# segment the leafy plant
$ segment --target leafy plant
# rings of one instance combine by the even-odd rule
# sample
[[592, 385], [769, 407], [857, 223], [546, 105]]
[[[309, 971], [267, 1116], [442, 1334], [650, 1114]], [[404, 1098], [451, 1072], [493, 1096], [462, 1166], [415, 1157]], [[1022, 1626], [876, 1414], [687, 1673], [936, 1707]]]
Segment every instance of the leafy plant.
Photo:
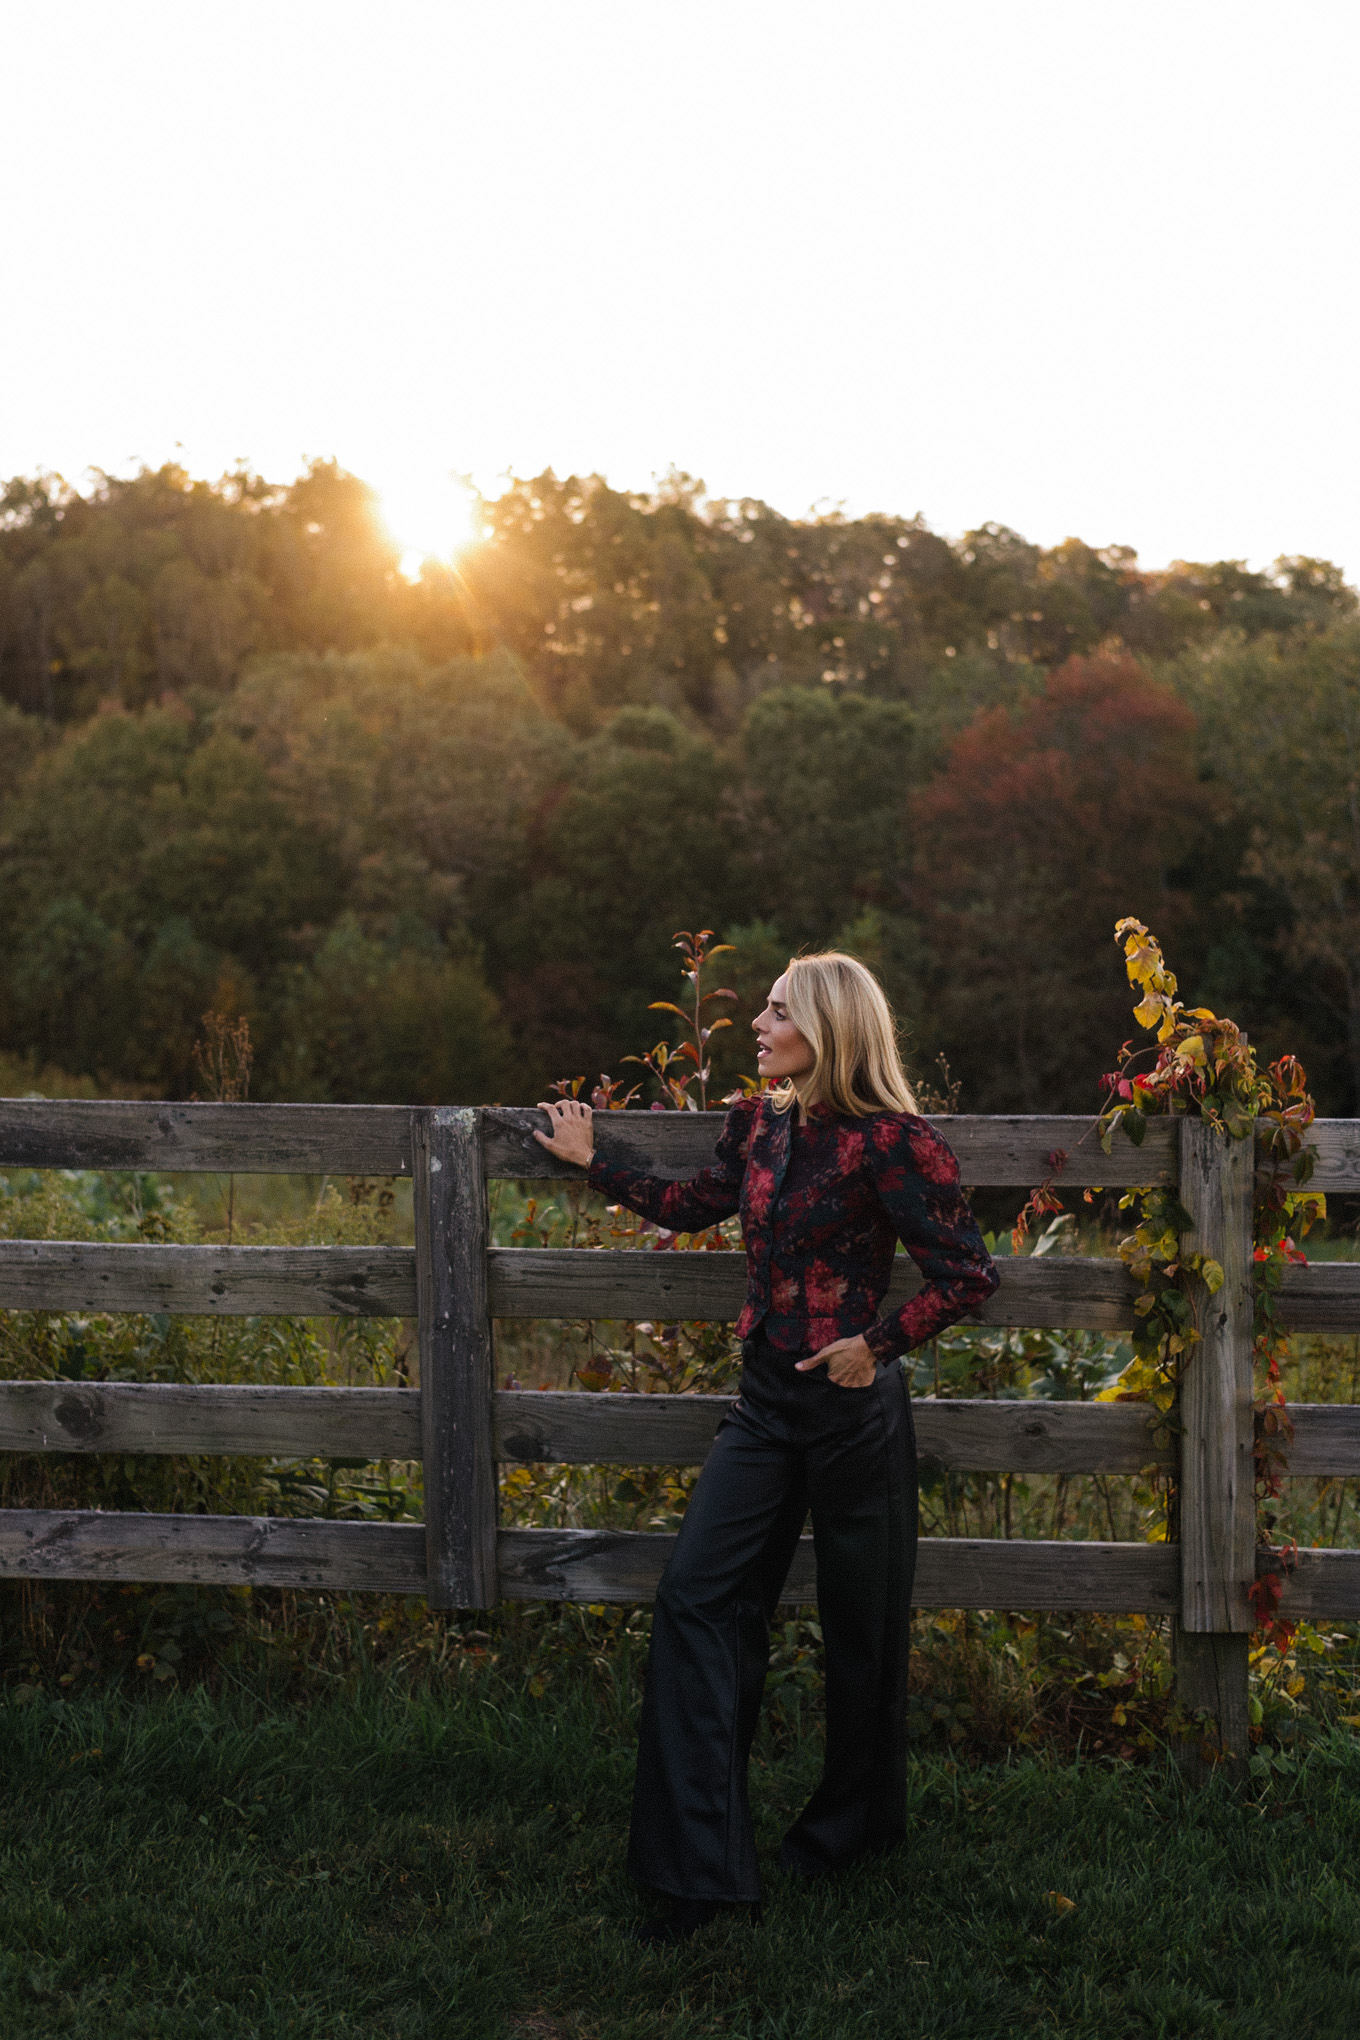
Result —
[[[1150, 1115], [1198, 1114], [1226, 1140], [1262, 1139], [1253, 1195], [1254, 1356], [1262, 1377], [1256, 1403], [1256, 1464], [1258, 1497], [1264, 1502], [1278, 1497], [1291, 1432], [1280, 1369], [1288, 1344], [1276, 1303], [1283, 1271], [1306, 1260], [1297, 1243], [1325, 1213], [1325, 1199], [1306, 1188], [1315, 1163], [1305, 1137], [1315, 1115], [1303, 1066], [1289, 1055], [1262, 1069], [1243, 1030], [1205, 1007], [1186, 1009], [1159, 944], [1142, 923], [1127, 917], [1115, 927], [1130, 984], [1141, 994], [1133, 1016], [1157, 1040], [1139, 1051], [1125, 1042], [1115, 1071], [1106, 1078], [1107, 1102], [1099, 1123], [1106, 1154], [1118, 1129], [1141, 1146]], [[1194, 1221], [1173, 1191], [1151, 1186], [1127, 1190], [1119, 1209], [1135, 1211], [1137, 1222], [1117, 1250], [1138, 1286], [1133, 1360], [1106, 1396], [1150, 1401], [1173, 1425], [1178, 1383], [1200, 1335], [1195, 1322], [1198, 1295], [1218, 1293], [1225, 1276], [1217, 1260], [1183, 1248]], [[1269, 1630], [1280, 1595], [1280, 1577], [1272, 1573], [1253, 1589], [1255, 1612]], [[1260, 1536], [1267, 1543], [1276, 1518], [1267, 1508], [1260, 1517]], [[1150, 1070], [1135, 1071], [1131, 1065], [1147, 1054], [1154, 1058]]]
[[[708, 1046], [713, 1034], [732, 1025], [730, 1017], [707, 1018], [704, 1009], [713, 1000], [736, 1001], [737, 994], [727, 987], [704, 993], [702, 983], [704, 968], [718, 955], [732, 953], [732, 944], [713, 943], [713, 931], [706, 928], [695, 933], [679, 930], [673, 940], [683, 959], [683, 975], [691, 986], [692, 1002], [689, 1013], [669, 1000], [652, 1001], [649, 1009], [674, 1014], [689, 1037], [676, 1047], [663, 1041], [642, 1056], [625, 1056], [624, 1061], [643, 1064], [662, 1086], [663, 1098], [653, 1109], [662, 1109], [666, 1101], [678, 1109], [706, 1111], [708, 1107], [708, 1085], [712, 1070]], [[698, 1084], [697, 1105], [690, 1088]], [[678, 1067], [686, 1063], [691, 1066], [685, 1074]]]

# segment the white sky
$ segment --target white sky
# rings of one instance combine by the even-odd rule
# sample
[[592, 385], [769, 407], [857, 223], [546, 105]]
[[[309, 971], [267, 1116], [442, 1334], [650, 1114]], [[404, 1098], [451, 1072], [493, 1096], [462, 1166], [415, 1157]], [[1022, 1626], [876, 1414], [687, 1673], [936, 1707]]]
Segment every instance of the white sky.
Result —
[[797, 514], [817, 500], [924, 515], [947, 532], [995, 517], [1048, 544], [1068, 534], [1135, 545], [1146, 561], [1305, 552], [1336, 558], [1360, 577], [1360, 412], [1356, 384], [1359, 7], [1354, 0], [972, 0], [482, 0], [63, 1], [61, 6], [7, 3], [0, 12], [0, 473], [180, 458], [212, 474], [241, 457], [286, 480], [309, 454], [334, 454], [385, 492], [406, 543], [447, 545], [457, 516], [448, 474], [591, 470], [636, 487], [671, 465]]

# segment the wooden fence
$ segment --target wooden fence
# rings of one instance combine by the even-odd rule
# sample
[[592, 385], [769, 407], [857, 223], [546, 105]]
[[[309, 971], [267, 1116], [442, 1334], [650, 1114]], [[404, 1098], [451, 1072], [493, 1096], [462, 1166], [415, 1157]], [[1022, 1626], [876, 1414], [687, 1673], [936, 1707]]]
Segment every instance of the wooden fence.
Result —
[[[672, 1539], [658, 1534], [498, 1527], [496, 1462], [686, 1464], [703, 1460], [726, 1398], [496, 1390], [494, 1318], [734, 1319], [740, 1308], [745, 1272], [739, 1254], [495, 1248], [488, 1241], [486, 1181], [571, 1176], [531, 1139], [544, 1117], [534, 1110], [0, 1101], [0, 1167], [405, 1176], [414, 1181], [415, 1248], [285, 1248], [0, 1241], [0, 1309], [221, 1315], [416, 1316], [422, 1389], [142, 1385], [53, 1381], [0, 1383], [0, 1450], [422, 1459], [426, 1516], [422, 1525], [77, 1511], [0, 1510], [0, 1576], [159, 1582], [230, 1583], [424, 1593], [434, 1608], [487, 1608], [499, 1598], [642, 1602], [652, 1596]], [[1207, 1307], [1182, 1400], [1180, 1448], [1157, 1449], [1144, 1407], [1070, 1402], [919, 1400], [914, 1407], [923, 1466], [959, 1471], [1132, 1474], [1153, 1464], [1179, 1468], [1181, 1544], [925, 1539], [919, 1548], [916, 1605], [1174, 1614], [1181, 1697], [1217, 1718], [1227, 1747], [1245, 1748], [1250, 1583], [1273, 1559], [1254, 1543], [1252, 1450], [1250, 1143], [1223, 1143], [1198, 1120], [1151, 1122], [1141, 1150], [1121, 1138], [1106, 1158], [1084, 1118], [955, 1117], [941, 1124], [970, 1186], [1028, 1187], [1050, 1175], [1052, 1150], [1068, 1151], [1063, 1187], [1177, 1182], [1195, 1226], [1190, 1244], [1223, 1263], [1226, 1285]], [[1118, 1332], [1133, 1324], [1133, 1290], [1119, 1261], [1052, 1256], [1002, 1261], [1000, 1289], [969, 1323]], [[599, 1116], [599, 1145], [669, 1178], [689, 1174], [710, 1157], [722, 1115], [634, 1113]], [[1360, 1551], [1304, 1550], [1285, 1577], [1282, 1614], [1360, 1619]], [[1360, 1331], [1360, 1265], [1324, 1264], [1290, 1271], [1282, 1301], [1291, 1330]], [[1360, 1475], [1360, 1407], [1295, 1406], [1290, 1475]], [[1360, 1190], [1360, 1121], [1326, 1121], [1313, 1128], [1318, 1189]], [[804, 1539], [785, 1590], [789, 1603], [813, 1598], [810, 1540]], [[899, 1256], [890, 1295], [900, 1301], [920, 1279]]]

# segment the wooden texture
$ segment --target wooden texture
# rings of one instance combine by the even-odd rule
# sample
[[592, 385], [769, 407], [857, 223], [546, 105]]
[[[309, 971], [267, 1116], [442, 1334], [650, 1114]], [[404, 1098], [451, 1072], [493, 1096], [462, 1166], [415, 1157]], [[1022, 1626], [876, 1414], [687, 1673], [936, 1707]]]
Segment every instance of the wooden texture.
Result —
[[427, 1585], [423, 1526], [278, 1518], [0, 1509], [0, 1577], [340, 1589], [421, 1594]]
[[1283, 1583], [1279, 1612], [1286, 1619], [1360, 1620], [1360, 1550], [1332, 1549], [1300, 1549], [1289, 1562], [1269, 1553], [1258, 1553], [1258, 1573], [1281, 1575]]
[[415, 1257], [412, 1249], [397, 1247], [218, 1247], [0, 1240], [0, 1308], [19, 1310], [138, 1312], [190, 1315], [410, 1316], [415, 1314]]
[[257, 1174], [272, 1173], [394, 1176], [411, 1174], [412, 1108], [401, 1106], [272, 1105], [123, 1101], [0, 1100], [0, 1167], [15, 1167]]
[[1242, 1633], [1255, 1626], [1247, 1591], [1254, 1577], [1253, 1423], [1252, 1416], [1252, 1143], [1225, 1139], [1198, 1117], [1181, 1121], [1180, 1196], [1195, 1223], [1183, 1246], [1220, 1262], [1224, 1283], [1213, 1297], [1197, 1289], [1197, 1326], [1201, 1335], [1188, 1360], [1179, 1390], [1182, 1437], [1179, 1521], [1182, 1570], [1180, 1623], [1189, 1633]]
[[[1164, 1545], [945, 1539], [923, 1539], [919, 1546], [913, 1605], [921, 1607], [969, 1607], [1158, 1613], [1174, 1609], [1178, 1585], [1175, 1549]], [[500, 1537], [501, 1587], [507, 1599], [601, 1602], [651, 1600], [674, 1538], [654, 1533], [526, 1530], [502, 1530]], [[807, 1604], [816, 1597], [811, 1538], [800, 1541], [783, 1597], [786, 1603]]]
[[[0, 1241], [0, 1309], [133, 1311], [196, 1315], [410, 1316], [416, 1311], [415, 1253], [402, 1247], [200, 1247], [72, 1242]], [[488, 1251], [490, 1298], [494, 1317], [731, 1320], [739, 1315], [745, 1291], [745, 1261], [740, 1253], [497, 1248]], [[1118, 1331], [1131, 1325], [1133, 1293], [1126, 1272], [1116, 1260], [1052, 1256], [1001, 1261], [1001, 1288], [968, 1322]], [[907, 1256], [897, 1256], [888, 1301], [899, 1305], [920, 1287], [920, 1275]], [[1295, 1270], [1296, 1282], [1319, 1271]]]
[[380, 1388], [332, 1388], [70, 1382], [0, 1382], [0, 1451], [144, 1454], [185, 1454], [416, 1460], [421, 1457], [419, 1392]]
[[[0, 1510], [0, 1577], [15, 1577], [329, 1588], [345, 1591], [421, 1593], [426, 1585], [425, 1541], [421, 1525], [385, 1525], [279, 1518], [248, 1518], [82, 1511]], [[914, 1603], [918, 1606], [1164, 1612], [1175, 1604], [1176, 1566], [1173, 1548], [1151, 1545], [927, 1539], [920, 1544]], [[650, 1601], [674, 1538], [650, 1533], [502, 1530], [499, 1537], [504, 1592], [509, 1599]], [[816, 1596], [811, 1539], [803, 1539], [783, 1599], [806, 1604]]]
[[1279, 1292], [1281, 1316], [1290, 1332], [1360, 1332], [1360, 1263], [1316, 1261], [1305, 1267], [1293, 1266], [1284, 1271]]
[[[412, 1249], [397, 1247], [195, 1247], [0, 1240], [0, 1309], [138, 1311], [193, 1315], [410, 1316], [415, 1311], [415, 1261]], [[647, 1250], [491, 1249], [491, 1297], [496, 1317], [736, 1318], [744, 1292], [744, 1260], [739, 1254], [659, 1253]], [[1121, 1331], [1132, 1322], [1132, 1292], [1122, 1265], [1110, 1259], [1049, 1256], [1000, 1262], [1002, 1287], [969, 1322]], [[1287, 1271], [1282, 1286], [1282, 1315], [1293, 1332], [1360, 1330], [1360, 1263], [1319, 1263]], [[896, 1257], [889, 1299], [899, 1304], [919, 1288], [920, 1276], [905, 1255]]]
[[[0, 1100], [0, 1167], [69, 1168], [178, 1172], [402, 1175], [411, 1173], [413, 1110], [402, 1106], [269, 1105], [138, 1101]], [[935, 1122], [959, 1155], [966, 1183], [994, 1187], [1031, 1187], [1053, 1173], [1048, 1155], [1064, 1148], [1070, 1157], [1058, 1180], [1071, 1187], [1118, 1187], [1175, 1180], [1174, 1122], [1152, 1121], [1141, 1149], [1117, 1133], [1107, 1159], [1086, 1116], [1038, 1118], [960, 1115]], [[602, 1142], [662, 1176], [686, 1176], [710, 1159], [723, 1114], [633, 1113], [601, 1115]], [[488, 1174], [533, 1180], [577, 1176], [579, 1172], [555, 1162], [531, 1141], [531, 1129], [546, 1122], [533, 1108], [484, 1108]], [[1313, 1183], [1326, 1191], [1360, 1190], [1360, 1120], [1320, 1120], [1308, 1136], [1318, 1158]]]
[[437, 1109], [417, 1123], [415, 1189], [425, 1519], [428, 1545], [428, 1602], [436, 1608], [490, 1608], [497, 1600], [496, 1557], [497, 1492], [492, 1433], [494, 1359], [487, 1293], [487, 1210], [481, 1148], [481, 1118], [476, 1109]]
[[1284, 1472], [1291, 1477], [1360, 1476], [1360, 1405], [1308, 1405], [1290, 1404], [1288, 1412], [1294, 1427], [1294, 1435], [1287, 1448]]
[[[984, 1400], [915, 1400], [913, 1410], [923, 1478], [945, 1471], [1094, 1472], [1132, 1474], [1152, 1465], [1167, 1467], [1175, 1463], [1174, 1446], [1155, 1446], [1146, 1409], [1132, 1404]], [[527, 1463], [695, 1464], [704, 1460], [730, 1396], [644, 1395], [501, 1390], [495, 1396], [498, 1458]]]
[[[18, 1310], [163, 1312], [184, 1315], [412, 1316], [415, 1312], [415, 1255], [406, 1247], [206, 1247], [0, 1240], [0, 1308]], [[493, 1315], [505, 1317], [579, 1317], [730, 1320], [739, 1315], [746, 1282], [742, 1255], [641, 1250], [491, 1249], [489, 1276]], [[1131, 1325], [1133, 1292], [1122, 1264], [1110, 1259], [1051, 1256], [1000, 1261], [1001, 1288], [969, 1322], [1117, 1331]], [[1281, 1288], [1281, 1313], [1292, 1332], [1360, 1330], [1360, 1263], [1319, 1262], [1286, 1271]], [[889, 1300], [899, 1304], [919, 1288], [920, 1276], [907, 1256], [896, 1257]]]
[[1237, 1781], [1246, 1775], [1249, 1750], [1248, 1669], [1249, 1636], [1244, 1633], [1195, 1633], [1177, 1623], [1173, 1637], [1173, 1657], [1178, 1703], [1190, 1721], [1172, 1745], [1176, 1763], [1189, 1781], [1198, 1785], [1219, 1769]]
[[[375, 1388], [326, 1388], [37, 1381], [0, 1383], [0, 1451], [417, 1459], [421, 1456], [419, 1392]], [[945, 1470], [1133, 1474], [1149, 1466], [1175, 1467], [1175, 1445], [1155, 1446], [1145, 1409], [1135, 1404], [917, 1399], [913, 1407], [923, 1477]], [[498, 1459], [517, 1462], [697, 1465], [704, 1459], [729, 1397], [497, 1391], [494, 1397]], [[1291, 1405], [1294, 1434], [1285, 1471], [1289, 1477], [1360, 1477], [1360, 1405]]]
[[[744, 1255], [724, 1252], [492, 1248], [489, 1275], [494, 1317], [731, 1321], [740, 1314], [746, 1283]], [[963, 1323], [1119, 1331], [1132, 1326], [1134, 1291], [1123, 1264], [1113, 1259], [1049, 1256], [1000, 1260], [1001, 1288]], [[895, 1257], [887, 1304], [898, 1306], [920, 1288], [920, 1274], [907, 1255]]]
[[1316, 1156], [1310, 1187], [1327, 1192], [1360, 1192], [1360, 1119], [1317, 1120], [1308, 1132], [1307, 1143]]
[[[1056, 1173], [1050, 1157], [1061, 1149], [1069, 1157], [1057, 1177], [1062, 1185], [1075, 1188], [1175, 1182], [1175, 1127], [1171, 1121], [1151, 1121], [1141, 1149], [1117, 1133], [1109, 1158], [1101, 1151], [1092, 1116], [1030, 1117], [960, 1115], [931, 1121], [958, 1155], [965, 1185], [1030, 1188]], [[709, 1163], [726, 1114], [625, 1112], [595, 1115], [596, 1140], [601, 1153], [670, 1180], [687, 1176]], [[532, 1108], [484, 1108], [487, 1176], [527, 1180], [580, 1179], [582, 1171], [549, 1156], [532, 1138], [534, 1128], [547, 1129], [546, 1115]]]
[[[417, 1459], [422, 1455], [420, 1392], [377, 1388], [322, 1388], [41, 1381], [0, 1383], [0, 1451]], [[923, 1473], [983, 1471], [1136, 1473], [1148, 1465], [1174, 1465], [1174, 1448], [1154, 1445], [1146, 1411], [1135, 1405], [989, 1401], [918, 1401], [913, 1405]], [[494, 1395], [497, 1458], [512, 1462], [694, 1465], [703, 1461], [730, 1397], [498, 1391]], [[1360, 1464], [1360, 1410], [1327, 1410], [1322, 1417], [1349, 1416], [1350, 1462]], [[1342, 1457], [1343, 1446], [1333, 1442], [1320, 1456]], [[1322, 1464], [1315, 1449], [1305, 1470], [1315, 1473]]]

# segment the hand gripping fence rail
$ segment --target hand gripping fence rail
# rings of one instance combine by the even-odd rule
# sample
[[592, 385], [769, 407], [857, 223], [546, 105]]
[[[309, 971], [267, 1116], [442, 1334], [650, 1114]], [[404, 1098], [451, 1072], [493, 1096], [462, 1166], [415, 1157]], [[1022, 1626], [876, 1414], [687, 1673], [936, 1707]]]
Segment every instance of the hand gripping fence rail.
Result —
[[[533, 1109], [0, 1101], [0, 1167], [405, 1176], [413, 1181], [416, 1245], [412, 1248], [119, 1245], [0, 1241], [0, 1309], [221, 1315], [416, 1316], [421, 1389], [0, 1382], [0, 1451], [191, 1453], [423, 1460], [424, 1524], [79, 1511], [0, 1510], [0, 1576], [423, 1593], [435, 1609], [484, 1609], [501, 1598], [620, 1602], [650, 1600], [672, 1539], [662, 1534], [498, 1527], [497, 1462], [683, 1464], [703, 1461], [724, 1397], [497, 1391], [491, 1331], [495, 1318], [733, 1319], [740, 1309], [744, 1268], [739, 1254], [498, 1248], [489, 1245], [486, 1181], [571, 1176], [531, 1139], [544, 1117]], [[956, 1116], [941, 1125], [971, 1186], [1028, 1188], [1051, 1174], [1051, 1152], [1067, 1150], [1063, 1187], [1176, 1183], [1195, 1224], [1190, 1245], [1222, 1262], [1225, 1285], [1203, 1308], [1202, 1337], [1183, 1384], [1179, 1439], [1159, 1450], [1141, 1405], [920, 1399], [914, 1407], [922, 1465], [957, 1472], [1135, 1473], [1152, 1465], [1178, 1469], [1180, 1544], [924, 1538], [914, 1596], [919, 1606], [1173, 1614], [1179, 1691], [1185, 1705], [1216, 1718], [1225, 1748], [1245, 1749], [1250, 1584], [1272, 1558], [1256, 1550], [1253, 1515], [1251, 1150], [1194, 1121], [1150, 1121], [1142, 1149], [1119, 1139], [1106, 1158], [1082, 1118]], [[1118, 1260], [1054, 1256], [1003, 1261], [1001, 1288], [969, 1323], [1117, 1331], [1133, 1324], [1133, 1287]], [[601, 1114], [599, 1145], [667, 1177], [686, 1176], [710, 1158], [722, 1114]], [[1281, 1617], [1360, 1618], [1360, 1550], [1302, 1550], [1283, 1582]], [[1281, 1298], [1290, 1330], [1360, 1331], [1360, 1264], [1295, 1267]], [[1360, 1476], [1360, 1407], [1294, 1406], [1290, 1475]], [[1311, 1131], [1318, 1189], [1360, 1190], [1360, 1121], [1319, 1121]], [[785, 1590], [791, 1604], [813, 1598], [810, 1540], [804, 1540]], [[919, 1278], [899, 1256], [891, 1295], [908, 1295]]]

